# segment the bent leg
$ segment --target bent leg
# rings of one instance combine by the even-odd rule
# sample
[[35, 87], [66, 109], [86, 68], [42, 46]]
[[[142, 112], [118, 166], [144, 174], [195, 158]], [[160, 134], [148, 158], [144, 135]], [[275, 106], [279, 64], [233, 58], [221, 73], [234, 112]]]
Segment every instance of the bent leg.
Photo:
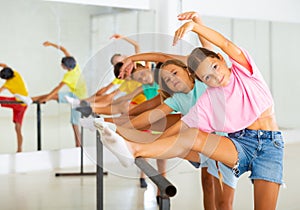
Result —
[[231, 140], [225, 137], [214, 134], [210, 134], [206, 133], [194, 128], [189, 128], [182, 132], [173, 136], [168, 137], [160, 139], [154, 142], [147, 144], [139, 144], [130, 142], [129, 145], [130, 145], [135, 157], [141, 156], [142, 157], [163, 159], [167, 159], [171, 158], [178, 157], [184, 158], [191, 150], [202, 153], [208, 157], [215, 160], [220, 161], [229, 166], [232, 167], [235, 165], [238, 159], [238, 154], [234, 145]]
[[263, 180], [254, 180], [254, 198], [255, 210], [275, 210], [278, 196], [279, 190], [280, 185], [276, 183]]

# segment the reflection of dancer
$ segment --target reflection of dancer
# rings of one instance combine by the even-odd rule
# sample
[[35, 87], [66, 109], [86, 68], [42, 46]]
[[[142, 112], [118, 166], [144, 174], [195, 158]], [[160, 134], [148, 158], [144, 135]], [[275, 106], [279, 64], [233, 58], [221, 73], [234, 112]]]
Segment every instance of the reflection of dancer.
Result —
[[[211, 29], [193, 22], [186, 22], [175, 32], [174, 45], [188, 32], [192, 31], [212, 42], [229, 56], [232, 66], [228, 68], [224, 59], [221, 55], [202, 48], [197, 48], [189, 55], [188, 62], [189, 70], [200, 80], [210, 87], [199, 99], [196, 104], [183, 119], [173, 126], [174, 131], [182, 130], [178, 134], [157, 140], [152, 143], [136, 143], [127, 141], [104, 125], [100, 129], [103, 141], [123, 162], [123, 158], [118, 154], [127, 154], [126, 164], [133, 163], [134, 157], [167, 158], [179, 157], [191, 159], [200, 152], [214, 159], [222, 162], [232, 169], [235, 175], [239, 176], [247, 171], [251, 171], [250, 178], [254, 185], [254, 208], [259, 210], [268, 209], [275, 209], [280, 185], [282, 181], [283, 159], [283, 140], [275, 119], [273, 108], [273, 100], [270, 92], [260, 72], [248, 52], [238, 47], [219, 33]], [[225, 137], [210, 133], [216, 131], [227, 132], [229, 136]]]
[[[66, 49], [62, 46], [57, 45], [47, 41], [42, 44], [46, 47], [51, 46], [60, 50], [64, 53], [65, 57], [62, 58], [61, 65], [63, 69], [67, 71], [64, 76], [61, 82], [49, 93], [44, 95], [33, 97], [32, 100], [42, 103], [46, 102], [50, 100], [56, 100], [60, 103], [67, 103], [65, 96], [77, 99], [81, 99], [87, 97], [87, 92], [86, 85], [84, 80], [79, 66], [76, 61]], [[80, 117], [80, 113], [73, 108], [71, 110], [71, 122], [73, 129], [75, 137], [75, 143], [76, 147], [79, 147], [81, 143], [80, 138], [80, 133], [78, 125]], [[69, 86], [70, 92], [58, 92], [65, 85]]]
[[[13, 70], [5, 64], [1, 63], [0, 62], [0, 67], [4, 67], [3, 68], [0, 72], [0, 78], [6, 80], [6, 81], [0, 89], [0, 93], [5, 89], [7, 89], [10, 93], [15, 94], [21, 95], [25, 97], [28, 96], [28, 91], [23, 79], [19, 73], [17, 71]], [[12, 108], [13, 112], [13, 121], [15, 124], [15, 129], [17, 137], [17, 152], [22, 152], [22, 148], [23, 138], [21, 128], [22, 130], [22, 124], [24, 115], [27, 108], [27, 104], [1, 104], [2, 107]], [[13, 101], [20, 101], [14, 97], [8, 97], [0, 96], [0, 100]]]

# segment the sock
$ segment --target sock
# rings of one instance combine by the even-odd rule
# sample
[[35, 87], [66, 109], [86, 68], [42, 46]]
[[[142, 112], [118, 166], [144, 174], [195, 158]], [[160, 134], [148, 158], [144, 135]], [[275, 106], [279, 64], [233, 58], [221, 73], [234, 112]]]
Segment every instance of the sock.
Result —
[[96, 131], [97, 128], [95, 127], [94, 122], [94, 117], [90, 116], [86, 118], [81, 118], [79, 119], [80, 125], [84, 128], [88, 129], [93, 132]]
[[109, 127], [112, 131], [116, 132], [117, 128], [115, 124], [114, 123], [106, 122], [105, 122], [103, 118], [99, 117], [101, 118], [95, 118], [94, 121], [94, 126], [100, 131], [98, 132], [102, 132], [104, 128], [105, 127]]
[[31, 104], [32, 104], [33, 101], [32, 101], [31, 97], [27, 96], [25, 96], [18, 94], [14, 94], [15, 97], [20, 100], [24, 102], [27, 106]]
[[71, 104], [72, 108], [75, 108], [79, 106], [80, 104], [80, 100], [79, 99], [70, 97], [66, 95], [65, 98], [68, 103]]
[[109, 127], [104, 127], [101, 133], [101, 140], [104, 146], [109, 150], [117, 157], [120, 162], [124, 167], [128, 167], [134, 164], [134, 158], [132, 154], [126, 144], [124, 139], [119, 135], [111, 130], [110, 129]]

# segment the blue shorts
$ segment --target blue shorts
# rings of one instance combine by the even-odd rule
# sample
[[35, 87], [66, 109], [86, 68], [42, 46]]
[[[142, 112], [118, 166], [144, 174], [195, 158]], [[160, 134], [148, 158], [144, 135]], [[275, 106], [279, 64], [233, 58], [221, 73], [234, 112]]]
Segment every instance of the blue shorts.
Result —
[[[79, 120], [81, 116], [81, 113], [75, 110], [75, 108], [71, 108], [71, 116], [70, 120], [71, 124], [75, 125], [79, 125]], [[61, 103], [68, 103], [68, 102], [65, 98], [65, 96], [67, 96], [78, 99], [78, 97], [74, 94], [71, 92], [59, 92], [58, 95], [58, 102]]]
[[229, 167], [222, 163], [218, 161], [217, 164], [218, 164], [218, 168], [217, 169], [216, 161], [211, 159], [209, 159], [207, 160], [208, 168], [208, 173], [219, 179], [218, 170], [220, 170], [220, 172], [222, 175], [222, 182], [235, 190], [237, 185], [238, 179], [234, 174], [232, 171], [232, 168]]
[[228, 134], [229, 137], [235, 145], [238, 152], [238, 157], [239, 159], [237, 165], [233, 169], [234, 174], [238, 177], [247, 171], [251, 171], [250, 179], [252, 180], [257, 179], [264, 180], [280, 184], [283, 184], [283, 154], [284, 144], [282, 135], [280, 131], [275, 131], [253, 130], [245, 129], [234, 133]]
[[210, 159], [204, 155], [200, 153], [197, 154], [199, 154], [200, 162], [198, 162], [188, 161], [196, 168], [203, 168], [208, 167], [207, 159], [208, 160]]

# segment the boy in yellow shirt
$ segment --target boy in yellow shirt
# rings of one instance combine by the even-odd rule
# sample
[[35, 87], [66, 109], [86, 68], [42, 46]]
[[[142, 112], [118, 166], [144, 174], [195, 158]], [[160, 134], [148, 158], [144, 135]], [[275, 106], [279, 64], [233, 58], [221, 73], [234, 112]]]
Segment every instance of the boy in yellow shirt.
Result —
[[[0, 93], [5, 89], [9, 91], [10, 93], [15, 94], [19, 94], [24, 96], [28, 96], [28, 91], [25, 83], [23, 79], [19, 73], [15, 70], [12, 69], [5, 64], [1, 63], [0, 62], [0, 67], [4, 67], [3, 68], [0, 72], [0, 78], [6, 80], [4, 84], [0, 88]], [[27, 108], [27, 104], [8, 104], [2, 103], [4, 104], [0, 104], [3, 107], [11, 108], [13, 111], [13, 121], [15, 124], [15, 129], [17, 136], [17, 152], [22, 152], [22, 148], [23, 138], [21, 129], [24, 115]], [[10, 97], [0, 96], [0, 100], [3, 101], [16, 101], [14, 102], [20, 101], [15, 97]]]
[[[64, 75], [63, 79], [61, 81], [52, 91], [47, 94], [31, 98], [33, 101], [37, 101], [41, 103], [44, 103], [50, 100], [56, 100], [60, 103], [68, 103], [66, 96], [77, 99], [82, 99], [87, 97], [87, 90], [85, 82], [81, 73], [81, 70], [74, 57], [72, 57], [70, 53], [62, 46], [57, 45], [48, 41], [47, 41], [42, 44], [46, 47], [51, 46], [60, 50], [64, 53], [65, 57], [62, 58], [61, 63], [62, 68], [67, 71]], [[73, 108], [71, 108], [71, 122], [75, 137], [75, 144], [78, 148], [81, 144], [80, 134], [79, 127], [79, 120], [82, 115]], [[70, 91], [68, 92], [59, 92], [60, 89], [67, 84]]]

